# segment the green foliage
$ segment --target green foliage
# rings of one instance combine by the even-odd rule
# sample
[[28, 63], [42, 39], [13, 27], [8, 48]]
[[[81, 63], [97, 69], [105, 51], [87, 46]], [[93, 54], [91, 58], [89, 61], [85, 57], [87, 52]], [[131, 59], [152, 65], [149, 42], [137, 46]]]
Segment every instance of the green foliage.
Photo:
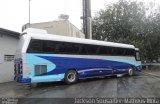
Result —
[[160, 8], [159, 10], [153, 11], [153, 5], [150, 7], [146, 7], [144, 3], [142, 2], [133, 1], [119, 0], [119, 2], [109, 5], [108, 4], [104, 10], [100, 10], [94, 18], [92, 24], [93, 39], [108, 41], [132, 44], [139, 48], [140, 48], [141, 53], [143, 61], [144, 60], [157, 60], [160, 55]]

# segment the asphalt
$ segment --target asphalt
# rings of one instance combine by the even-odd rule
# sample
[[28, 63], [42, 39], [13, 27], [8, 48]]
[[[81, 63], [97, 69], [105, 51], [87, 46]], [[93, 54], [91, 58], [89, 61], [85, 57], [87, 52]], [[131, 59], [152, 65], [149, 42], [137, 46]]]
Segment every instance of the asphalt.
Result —
[[25, 85], [21, 85], [15, 82], [12, 82], [0, 84], [0, 98], [10, 97], [15, 98], [104, 98], [102, 97], [109, 98], [151, 98], [156, 97], [156, 98], [160, 97], [160, 77], [156, 77], [160, 74], [160, 70], [156, 70], [156, 73], [152, 70], [144, 70], [143, 72], [137, 75], [131, 77], [127, 76], [119, 77], [112, 77], [100, 78], [83, 80], [71, 85], [66, 85], [65, 83], [61, 82], [47, 83], [43, 83], [33, 87], [30, 89], [26, 86]]

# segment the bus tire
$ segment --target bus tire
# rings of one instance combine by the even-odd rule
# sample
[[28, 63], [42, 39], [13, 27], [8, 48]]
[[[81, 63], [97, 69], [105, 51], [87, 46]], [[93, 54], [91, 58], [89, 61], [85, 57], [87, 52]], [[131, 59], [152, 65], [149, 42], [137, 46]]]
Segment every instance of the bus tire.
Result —
[[129, 68], [128, 70], [128, 74], [129, 76], [133, 76], [134, 72], [132, 68]]
[[65, 74], [65, 80], [64, 78], [65, 83], [69, 84], [73, 84], [73, 83], [77, 82], [78, 78], [77, 72], [74, 70], [70, 70], [66, 72], [68, 73]]

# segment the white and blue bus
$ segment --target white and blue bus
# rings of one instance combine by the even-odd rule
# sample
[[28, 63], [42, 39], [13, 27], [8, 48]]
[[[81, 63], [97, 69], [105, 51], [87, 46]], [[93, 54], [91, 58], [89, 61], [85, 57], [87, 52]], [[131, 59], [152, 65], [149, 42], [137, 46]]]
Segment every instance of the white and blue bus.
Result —
[[96, 40], [85, 39], [70, 37], [47, 34], [47, 32], [43, 30], [35, 29], [30, 28], [21, 34], [19, 45], [19, 47], [16, 53], [15, 66], [15, 76], [14, 80], [20, 83], [34, 83], [45, 82], [64, 81], [69, 84], [74, 83], [80, 79], [109, 76], [123, 74], [127, 74], [132, 76], [134, 72], [138, 72], [141, 71], [141, 63], [139, 54], [139, 50], [132, 45], [117, 43], [100, 41]]

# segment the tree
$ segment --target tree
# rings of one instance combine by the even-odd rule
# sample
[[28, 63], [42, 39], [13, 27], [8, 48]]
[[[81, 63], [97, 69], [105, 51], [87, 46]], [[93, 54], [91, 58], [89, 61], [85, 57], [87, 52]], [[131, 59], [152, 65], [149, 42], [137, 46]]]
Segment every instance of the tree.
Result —
[[159, 52], [160, 45], [159, 41], [160, 37], [160, 12], [153, 12], [149, 13], [150, 9], [151, 8], [146, 8], [143, 2], [121, 0], [119, 0], [119, 2], [109, 5], [108, 4], [104, 10], [100, 10], [94, 18], [92, 23], [93, 39], [96, 39], [106, 41], [118, 42], [123, 43], [132, 44], [139, 48], [143, 54], [142, 53], [142, 58], [146, 60], [157, 60], [157, 59], [160, 55], [160, 50]]

